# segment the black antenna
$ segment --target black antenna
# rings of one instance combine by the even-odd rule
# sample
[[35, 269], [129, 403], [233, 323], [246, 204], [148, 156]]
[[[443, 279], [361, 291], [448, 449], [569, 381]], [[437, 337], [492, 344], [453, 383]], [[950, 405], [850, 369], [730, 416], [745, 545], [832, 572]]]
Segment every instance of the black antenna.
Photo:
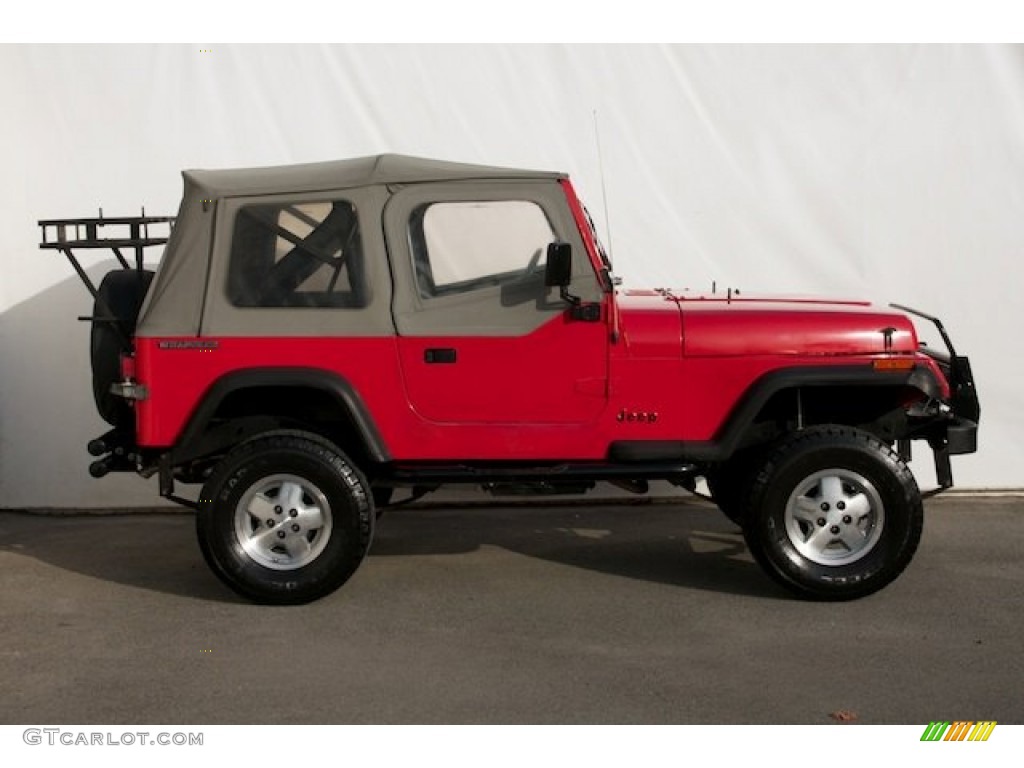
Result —
[[608, 259], [612, 260], [613, 248], [608, 203], [605, 182], [605, 177], [603, 165], [603, 158], [600, 139], [597, 111], [596, 109], [592, 111], [594, 123], [595, 138], [598, 161], [606, 229], [606, 233], [608, 240]]

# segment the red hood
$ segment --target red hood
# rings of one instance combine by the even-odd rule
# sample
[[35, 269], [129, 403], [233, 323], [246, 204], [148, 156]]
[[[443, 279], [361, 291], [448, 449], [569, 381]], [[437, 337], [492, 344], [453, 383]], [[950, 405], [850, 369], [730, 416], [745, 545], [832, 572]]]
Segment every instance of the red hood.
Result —
[[664, 290], [660, 291], [626, 290], [619, 293], [623, 337], [634, 353], [643, 352], [665, 354], [671, 346], [690, 357], [773, 355], [855, 355], [917, 351], [918, 343], [912, 322], [902, 313], [865, 302], [822, 299], [712, 295], [704, 296]]

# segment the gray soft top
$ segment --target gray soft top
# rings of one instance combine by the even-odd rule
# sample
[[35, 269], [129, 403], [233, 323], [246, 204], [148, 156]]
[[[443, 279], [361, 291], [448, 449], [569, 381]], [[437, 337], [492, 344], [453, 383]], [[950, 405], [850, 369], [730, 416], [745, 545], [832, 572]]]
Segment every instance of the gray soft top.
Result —
[[208, 170], [187, 170], [183, 172], [187, 184], [191, 183], [207, 198], [213, 199], [231, 196], [323, 191], [376, 184], [395, 184], [455, 180], [566, 178], [566, 173], [535, 171], [459, 163], [393, 154], [382, 154], [374, 156], [326, 162], [242, 169]]
[[[228, 335], [275, 334], [294, 333], [296, 328], [327, 333], [339, 326], [333, 314], [350, 310], [317, 310], [277, 308], [268, 313], [230, 307], [221, 291], [206, 290], [212, 264], [226, 265], [231, 238], [224, 238], [216, 250], [212, 248], [215, 215], [210, 214], [209, 201], [220, 201], [218, 208], [225, 212], [239, 198], [279, 195], [321, 195], [344, 189], [353, 200], [357, 197], [378, 217], [395, 186], [443, 182], [539, 181], [547, 183], [567, 178], [566, 174], [466, 164], [389, 154], [367, 157], [297, 165], [241, 169], [183, 171], [185, 193], [163, 259], [142, 307], [136, 333], [141, 337], [198, 335], [205, 322], [206, 332]], [[380, 226], [366, 226], [363, 246], [369, 267], [382, 270], [376, 282], [388, 285], [386, 248]], [[393, 331], [388, 294], [382, 288], [372, 306], [361, 312], [363, 333]]]

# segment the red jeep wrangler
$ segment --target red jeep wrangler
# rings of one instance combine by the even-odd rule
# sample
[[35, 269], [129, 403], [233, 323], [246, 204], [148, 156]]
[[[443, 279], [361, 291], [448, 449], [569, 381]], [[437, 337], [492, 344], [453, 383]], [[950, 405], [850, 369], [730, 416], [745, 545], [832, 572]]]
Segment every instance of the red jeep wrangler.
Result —
[[[950, 455], [975, 451], [979, 406], [967, 358], [959, 356], [934, 317], [948, 352], [921, 346], [907, 312], [856, 302], [775, 299], [666, 290], [620, 290], [587, 214], [564, 174], [503, 169], [386, 155], [328, 163], [260, 169], [187, 172], [179, 216], [44, 221], [42, 246], [65, 252], [95, 296], [91, 341], [95, 398], [100, 414], [114, 428], [89, 444], [94, 477], [118, 470], [158, 476], [162, 496], [196, 506], [199, 544], [209, 565], [226, 584], [245, 597], [268, 603], [302, 603], [326, 595], [348, 580], [368, 552], [378, 509], [402, 486], [417, 495], [445, 483], [475, 483], [497, 493], [577, 493], [607, 481], [643, 493], [652, 479], [667, 480], [691, 490], [702, 476], [721, 510], [741, 526], [751, 552], [768, 573], [799, 596], [848, 600], [880, 589], [905, 569], [919, 542], [923, 519], [921, 494], [907, 464], [912, 439], [928, 441], [941, 488], [952, 486]], [[111, 247], [123, 266], [94, 287], [73, 254], [80, 247]], [[144, 248], [167, 243], [157, 273], [144, 270]], [[175, 483], [203, 484], [196, 503], [175, 496]], [[119, 225], [130, 230], [122, 237], [103, 237]]]

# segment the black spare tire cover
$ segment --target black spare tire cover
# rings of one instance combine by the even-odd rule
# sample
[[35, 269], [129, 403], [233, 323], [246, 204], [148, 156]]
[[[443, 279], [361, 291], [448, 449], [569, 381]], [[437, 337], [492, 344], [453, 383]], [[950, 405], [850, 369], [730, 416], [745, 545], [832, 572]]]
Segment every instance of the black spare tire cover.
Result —
[[113, 314], [115, 322], [102, 319], [93, 319], [90, 342], [94, 397], [99, 415], [112, 426], [132, 430], [134, 426], [133, 410], [124, 398], [111, 394], [109, 387], [120, 379], [120, 353], [131, 349], [125, 347], [125, 340], [130, 341], [134, 334], [140, 309], [154, 274], [150, 269], [141, 271], [117, 269], [110, 272], [104, 277], [98, 288], [98, 297], [93, 306], [93, 318], [104, 318], [108, 317], [103, 305]]

